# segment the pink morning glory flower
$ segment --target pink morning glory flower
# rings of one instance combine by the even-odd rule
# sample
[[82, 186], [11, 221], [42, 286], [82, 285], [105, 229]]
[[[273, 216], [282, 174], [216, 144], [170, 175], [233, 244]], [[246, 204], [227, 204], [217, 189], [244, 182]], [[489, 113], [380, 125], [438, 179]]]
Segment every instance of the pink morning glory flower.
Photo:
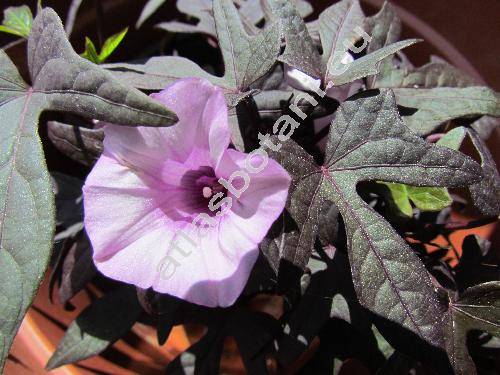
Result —
[[85, 226], [93, 247], [93, 259], [98, 269], [110, 278], [175, 296], [193, 303], [212, 307], [232, 305], [242, 292], [258, 254], [258, 246], [273, 223], [284, 209], [291, 177], [277, 162], [268, 158], [264, 148], [247, 154], [231, 149], [227, 105], [222, 91], [205, 80], [190, 78], [178, 81], [152, 97], [167, 106], [179, 116], [179, 123], [169, 128], [127, 127], [108, 124], [104, 126], [104, 152], [87, 178], [84, 188]]

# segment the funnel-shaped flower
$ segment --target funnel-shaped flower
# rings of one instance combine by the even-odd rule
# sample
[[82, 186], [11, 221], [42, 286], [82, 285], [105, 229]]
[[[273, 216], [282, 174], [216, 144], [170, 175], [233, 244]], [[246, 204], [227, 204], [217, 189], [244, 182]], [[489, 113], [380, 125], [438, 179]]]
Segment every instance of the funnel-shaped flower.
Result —
[[94, 261], [98, 269], [108, 277], [175, 296], [197, 304], [215, 307], [232, 305], [240, 294], [258, 255], [257, 247], [284, 208], [290, 181], [289, 175], [278, 163], [267, 158], [267, 154], [263, 149], [248, 155], [229, 148], [230, 138], [227, 107], [222, 91], [205, 80], [184, 78], [152, 97], [174, 110], [179, 118], [178, 124], [168, 128], [105, 126], [104, 152], [87, 179], [84, 188], [85, 225], [94, 250]]

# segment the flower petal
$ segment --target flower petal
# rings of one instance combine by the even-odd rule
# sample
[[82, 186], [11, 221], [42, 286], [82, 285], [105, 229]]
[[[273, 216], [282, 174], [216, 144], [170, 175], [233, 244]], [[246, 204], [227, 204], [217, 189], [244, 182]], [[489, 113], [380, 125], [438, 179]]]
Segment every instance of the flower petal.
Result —
[[85, 227], [94, 247], [94, 258], [98, 260], [108, 258], [155, 229], [170, 226], [174, 221], [189, 222], [191, 215], [183, 213], [186, 209], [182, 198], [183, 190], [166, 186], [160, 181], [148, 175], [140, 173], [120, 164], [105, 151], [87, 178], [83, 188], [85, 215]]
[[[237, 246], [229, 249], [220, 239], [222, 229], [219, 222], [215, 227], [208, 229], [204, 236], [200, 236], [196, 230], [190, 231], [189, 226], [185, 227], [183, 233], [191, 238], [191, 240], [181, 237], [178, 230], [175, 241], [171, 243], [167, 253], [171, 256], [163, 258], [163, 263], [160, 269], [168, 270], [165, 275], [160, 274], [153, 286], [155, 291], [176, 296], [192, 303], [212, 307], [227, 307], [232, 305], [240, 295], [248, 279], [249, 275], [258, 256], [258, 249], [254, 246], [253, 248]], [[178, 266], [173, 266], [174, 262]]]
[[166, 160], [176, 161], [194, 169], [204, 165], [216, 165], [222, 155], [223, 151], [228, 147], [230, 138], [228, 123], [227, 105], [222, 90], [213, 85], [207, 80], [195, 78], [187, 78], [176, 82], [162, 91], [151, 96], [164, 104], [177, 114], [179, 121], [176, 125], [165, 128], [137, 127], [125, 127], [109, 124], [105, 126], [105, 135], [104, 146], [116, 159], [133, 168], [141, 170], [154, 176], [165, 175], [164, 164]]
[[[228, 218], [221, 221], [221, 229], [222, 241], [226, 247], [231, 248], [239, 246], [248, 247], [257, 246], [263, 239], [273, 223], [283, 211], [287, 199], [291, 178], [284, 168], [275, 161], [269, 158], [264, 169], [257, 173], [246, 172], [246, 162], [248, 155], [235, 150], [228, 149], [216, 171], [217, 177], [222, 177], [229, 182], [232, 174], [238, 171], [245, 171], [249, 177], [248, 188], [242, 192], [241, 196], [237, 199], [233, 196], [232, 210], [222, 218]], [[256, 167], [262, 159], [254, 158], [251, 165]], [[234, 179], [236, 190], [243, 190], [240, 182], [238, 189], [238, 179]]]

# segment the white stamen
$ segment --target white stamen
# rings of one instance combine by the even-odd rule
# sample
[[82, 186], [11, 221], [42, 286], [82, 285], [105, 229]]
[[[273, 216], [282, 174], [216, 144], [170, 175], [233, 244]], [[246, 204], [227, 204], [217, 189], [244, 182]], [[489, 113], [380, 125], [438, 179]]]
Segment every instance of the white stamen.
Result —
[[211, 197], [213, 193], [212, 188], [211, 188], [207, 186], [205, 187], [204, 187], [202, 191], [203, 197], [207, 199]]

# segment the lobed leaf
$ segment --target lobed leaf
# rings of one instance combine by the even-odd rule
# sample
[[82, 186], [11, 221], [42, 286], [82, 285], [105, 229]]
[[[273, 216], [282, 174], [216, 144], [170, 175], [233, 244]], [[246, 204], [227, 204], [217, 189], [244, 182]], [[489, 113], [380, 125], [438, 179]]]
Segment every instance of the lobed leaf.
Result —
[[[212, 0], [177, 0], [177, 6], [178, 10], [190, 17], [199, 20], [195, 25], [188, 23], [176, 21], [163, 22], [157, 25], [158, 28], [175, 33], [201, 33], [216, 37], [216, 33], [214, 19], [212, 11]], [[140, 19], [145, 20], [145, 15], [152, 14], [151, 10], [158, 5], [159, 1], [150, 1], [143, 10], [144, 16], [141, 14]]]
[[252, 83], [268, 72], [275, 63], [277, 57], [279, 52], [279, 39], [280, 37], [278, 25], [274, 24], [271, 25], [261, 32], [254, 36], [249, 36], [244, 29], [238, 14], [237, 10], [230, 0], [215, 0], [213, 4], [213, 9], [216, 26], [217, 35], [225, 66], [225, 70], [224, 79], [229, 83], [231, 88], [243, 91]]
[[[190, 17], [198, 20], [198, 23], [194, 25], [189, 23], [174, 21], [165, 22], [155, 25], [159, 28], [170, 32], [179, 33], [199, 33], [206, 34], [212, 37], [217, 38], [216, 30], [212, 10], [212, 0], [177, 0], [177, 6], [178, 10]], [[254, 34], [258, 32], [257, 24], [264, 20], [264, 11], [260, 0], [234, 0], [233, 2], [239, 6], [238, 11], [245, 28], [249, 33]], [[306, 0], [292, 0], [291, 2], [297, 9], [301, 17], [306, 17], [311, 14], [313, 10], [311, 5]], [[143, 23], [145, 19], [151, 15], [156, 9], [153, 9], [160, 3], [164, 3], [164, 0], [151, 0], [144, 8], [140, 18], [141, 24], [138, 20], [138, 27]]]
[[[322, 57], [324, 73], [323, 78], [324, 82], [332, 82], [334, 86], [340, 86], [356, 80], [378, 74], [381, 69], [388, 70], [391, 65], [388, 58], [400, 50], [417, 42], [415, 39], [397, 42], [400, 31], [400, 22], [390, 5], [385, 4], [378, 14], [369, 18], [365, 17], [358, 0], [343, 0], [326, 9], [319, 17], [319, 31], [323, 53]], [[350, 50], [360, 53], [354, 46], [355, 42], [363, 37], [363, 47], [368, 46], [366, 55], [350, 62]], [[369, 78], [368, 85], [372, 84], [373, 78]], [[374, 35], [369, 35], [364, 28], [365, 28]], [[386, 61], [384, 65], [380, 65], [382, 61]]]
[[[368, 88], [423, 88], [446, 87], [464, 87], [477, 85], [477, 82], [442, 59], [432, 56], [431, 62], [421, 67], [416, 68], [410, 65], [406, 64], [398, 66], [394, 63], [393, 58], [387, 58], [380, 63], [380, 72], [377, 76], [368, 78], [367, 83]], [[400, 39], [402, 27], [401, 21], [394, 7], [390, 3], [385, 2], [381, 10], [375, 15], [366, 19], [365, 26], [367, 33], [372, 37], [367, 49], [368, 54], [378, 50], [396, 42]]]
[[128, 64], [110, 65], [111, 68], [125, 69], [112, 73], [122, 82], [130, 82], [135, 87], [152, 90], [160, 90], [176, 79], [188, 77], [201, 77], [207, 79], [224, 90], [234, 96], [247, 91], [250, 85], [266, 74], [275, 63], [279, 53], [280, 45], [280, 32], [277, 24], [273, 24], [254, 35], [249, 35], [240, 19], [238, 11], [231, 0], [213, 0], [213, 10], [217, 35], [224, 63], [225, 72], [223, 77], [216, 77], [206, 72], [196, 64], [186, 58], [170, 56], [162, 57], [153, 57], [145, 65]]
[[355, 288], [361, 304], [376, 314], [401, 325], [432, 345], [439, 347], [443, 346], [440, 324], [443, 309], [437, 296], [430, 276], [417, 256], [386, 221], [358, 196], [356, 186], [360, 181], [377, 180], [420, 186], [456, 186], [469, 184], [477, 181], [481, 173], [478, 165], [469, 158], [458, 152], [428, 143], [413, 133], [405, 126], [398, 113], [394, 95], [391, 90], [383, 90], [379, 93], [370, 93], [344, 102], [337, 111], [332, 123], [323, 167], [317, 167], [310, 156], [292, 141], [285, 142], [280, 152], [272, 155], [288, 170], [293, 179], [286, 210], [295, 224], [288, 231], [285, 224], [274, 229], [262, 249], [271, 259], [275, 259], [277, 254], [303, 267], [310, 255], [316, 234], [319, 209], [327, 200], [333, 202], [341, 212], [346, 226], [350, 264]]
[[165, 126], [174, 124], [177, 120], [176, 116], [164, 106], [148, 98], [142, 93], [119, 82], [109, 73], [99, 68], [94, 64], [78, 56], [72, 49], [63, 31], [62, 25], [56, 13], [50, 9], [45, 9], [37, 18], [33, 26], [33, 31], [28, 41], [28, 63], [35, 93], [45, 99], [47, 107], [56, 110], [76, 113], [88, 118], [99, 118], [109, 122], [131, 126], [139, 124], [153, 126]]
[[38, 133], [38, 118], [44, 110], [66, 111], [119, 124], [161, 126], [171, 125], [177, 120], [175, 115], [166, 108], [138, 91], [120, 83], [109, 73], [78, 56], [72, 49], [66, 37], [60, 20], [52, 9], [43, 9], [34, 20], [28, 43], [28, 66], [33, 84], [30, 88], [22, 79], [17, 70], [4, 51], [0, 51], [0, 150], [0, 251], [2, 294], [5, 298], [0, 298], [0, 309], [3, 318], [0, 324], [0, 369], [3, 365], [13, 338], [45, 272], [51, 251], [55, 220], [53, 192]]

